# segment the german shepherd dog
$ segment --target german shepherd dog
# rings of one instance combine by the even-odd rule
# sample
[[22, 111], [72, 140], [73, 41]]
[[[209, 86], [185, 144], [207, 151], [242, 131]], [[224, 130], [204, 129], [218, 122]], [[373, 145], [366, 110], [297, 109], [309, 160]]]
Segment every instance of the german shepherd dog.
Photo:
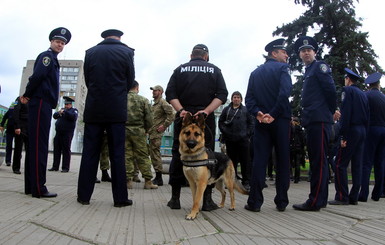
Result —
[[[180, 147], [179, 145], [179, 150], [183, 164], [183, 171], [189, 183], [192, 192], [193, 200], [193, 206], [191, 212], [186, 217], [187, 220], [194, 220], [199, 212], [202, 197], [207, 185], [215, 183], [216, 188], [220, 191], [222, 198], [221, 202], [219, 206], [224, 207], [226, 193], [224, 189], [224, 184], [225, 184], [230, 194], [231, 201], [230, 210], [234, 211], [235, 207], [234, 188], [239, 192], [248, 196], [248, 192], [235, 177], [235, 172], [232, 161], [223, 153], [215, 153], [209, 150], [205, 146], [205, 136], [204, 132], [205, 126], [205, 120], [203, 114], [194, 117], [188, 112], [184, 117], [182, 124], [182, 128], [179, 137]], [[209, 157], [209, 155], [213, 155], [213, 157]]]

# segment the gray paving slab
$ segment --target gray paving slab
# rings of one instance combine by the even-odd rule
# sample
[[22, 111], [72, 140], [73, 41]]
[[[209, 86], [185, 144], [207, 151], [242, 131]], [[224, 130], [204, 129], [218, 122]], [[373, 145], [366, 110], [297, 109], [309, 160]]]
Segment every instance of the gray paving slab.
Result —
[[[192, 205], [190, 188], [182, 188], [181, 201], [182, 210], [171, 210], [166, 205], [171, 195], [171, 187], [165, 185], [156, 190], [143, 190], [144, 183], [135, 183], [128, 196], [135, 202], [131, 207], [113, 208], [111, 185], [107, 182], [97, 183], [89, 206], [83, 206], [76, 202], [77, 179], [80, 160], [80, 155], [74, 155], [71, 164], [70, 173], [47, 172], [47, 185], [50, 191], [58, 193], [58, 197], [50, 199], [43, 198], [37, 199], [24, 194], [23, 175], [14, 175], [10, 167], [2, 165], [0, 169], [0, 244], [195, 244], [348, 244], [385, 244], [385, 199], [375, 202], [371, 200], [356, 206], [329, 206], [319, 212], [300, 212], [292, 209], [291, 204], [303, 202], [307, 197], [310, 184], [304, 181], [297, 184], [292, 184], [289, 191], [290, 204], [285, 212], [278, 212], [273, 201], [275, 194], [274, 181], [267, 181], [269, 187], [264, 190], [265, 201], [260, 213], [249, 212], [243, 208], [247, 200], [247, 196], [236, 193], [236, 211], [228, 210], [230, 201], [228, 197], [224, 208], [210, 212], [201, 212], [195, 221], [184, 220]], [[218, 191], [213, 191], [213, 199], [219, 202], [220, 198]], [[330, 199], [334, 196], [334, 185], [329, 185]], [[163, 177], [167, 184], [168, 175]], [[51, 154], [48, 162], [52, 162]]]

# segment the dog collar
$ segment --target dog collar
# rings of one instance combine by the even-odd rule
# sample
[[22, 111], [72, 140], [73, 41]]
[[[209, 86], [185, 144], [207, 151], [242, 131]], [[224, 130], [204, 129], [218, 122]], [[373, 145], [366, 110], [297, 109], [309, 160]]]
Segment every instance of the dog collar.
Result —
[[216, 159], [204, 159], [206, 160], [194, 161], [182, 161], [183, 165], [187, 167], [191, 167], [206, 166], [211, 165], [216, 163]]

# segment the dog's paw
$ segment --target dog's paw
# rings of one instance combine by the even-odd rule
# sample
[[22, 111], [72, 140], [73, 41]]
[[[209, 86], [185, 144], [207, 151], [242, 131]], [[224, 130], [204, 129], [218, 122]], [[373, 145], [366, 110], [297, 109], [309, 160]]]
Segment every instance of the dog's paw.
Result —
[[229, 208], [230, 211], [235, 211], [235, 208]]
[[186, 215], [185, 219], [188, 220], [194, 220], [195, 219], [197, 215], [195, 214], [196, 215], [190, 214], [188, 215]]

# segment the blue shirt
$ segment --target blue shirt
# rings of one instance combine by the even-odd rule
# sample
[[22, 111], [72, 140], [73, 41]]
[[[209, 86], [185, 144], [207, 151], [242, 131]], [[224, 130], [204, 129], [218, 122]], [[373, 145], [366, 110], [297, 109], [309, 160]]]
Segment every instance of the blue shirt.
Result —
[[336, 91], [334, 81], [331, 75], [331, 71], [328, 65], [324, 62], [315, 60], [310, 64], [306, 68], [304, 76], [303, 90], [301, 96], [301, 104], [302, 108], [301, 117], [302, 122], [301, 122], [304, 127], [311, 123], [316, 122], [322, 122], [333, 123], [333, 115], [335, 111], [336, 107]]
[[248, 111], [256, 118], [258, 111], [265, 113], [269, 113], [272, 117], [277, 118], [279, 117], [284, 118], [291, 118], [291, 107], [288, 99], [291, 95], [292, 85], [291, 77], [290, 77], [288, 64], [280, 62], [274, 59], [268, 58], [265, 63], [254, 70], [251, 74], [249, 80], [248, 87], [245, 99], [245, 103]]

